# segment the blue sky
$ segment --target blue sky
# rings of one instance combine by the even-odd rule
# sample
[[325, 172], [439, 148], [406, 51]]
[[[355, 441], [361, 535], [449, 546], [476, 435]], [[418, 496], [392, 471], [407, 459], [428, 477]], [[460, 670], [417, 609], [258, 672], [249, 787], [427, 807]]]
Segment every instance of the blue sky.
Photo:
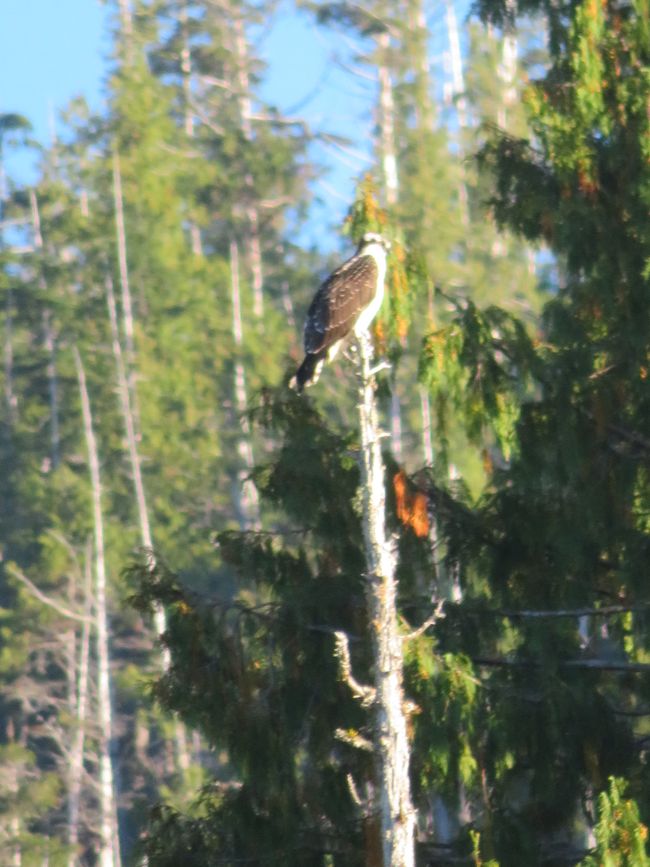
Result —
[[[46, 143], [49, 139], [50, 117], [74, 96], [83, 94], [93, 106], [99, 107], [101, 98], [101, 84], [108, 47], [106, 36], [106, 9], [96, 0], [3, 0], [0, 15], [0, 112], [15, 112], [25, 115], [33, 125], [36, 138]], [[19, 166], [21, 174], [26, 170], [22, 160]]]
[[[353, 151], [344, 151], [331, 144], [320, 144], [314, 147], [313, 158], [328, 167], [328, 174], [316, 183], [314, 190], [321, 203], [316, 205], [304, 239], [308, 242], [340, 222], [353, 195], [355, 179], [365, 170], [372, 129], [371, 105], [372, 85], [352, 77], [332, 61], [334, 54], [349, 51], [340, 35], [316, 27], [312, 16], [296, 12], [292, 4], [285, 0], [275, 24], [256, 48], [267, 59], [268, 71], [261, 96], [286, 112], [299, 105], [297, 113], [306, 120], [313, 130], [333, 132], [353, 139]], [[0, 23], [0, 112], [17, 112], [26, 116], [33, 125], [36, 138], [46, 144], [50, 139], [52, 122], [58, 112], [73, 97], [83, 94], [93, 108], [101, 109], [102, 91], [110, 48], [108, 29], [110, 12], [97, 0], [1, 0]], [[8, 170], [25, 182], [30, 178], [29, 160], [23, 156], [8, 159]], [[444, 76], [443, 59], [434, 57], [440, 75]]]

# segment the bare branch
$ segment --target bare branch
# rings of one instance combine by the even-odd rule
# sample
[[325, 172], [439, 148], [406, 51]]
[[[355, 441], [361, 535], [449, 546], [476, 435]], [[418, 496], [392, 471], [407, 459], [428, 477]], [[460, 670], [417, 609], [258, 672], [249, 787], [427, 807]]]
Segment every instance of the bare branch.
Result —
[[[593, 658], [586, 659], [559, 660], [557, 664], [561, 668], [589, 669], [594, 670], [630, 672], [650, 672], [650, 663], [641, 663]], [[542, 665], [539, 661], [531, 659], [513, 659], [493, 657], [476, 657], [471, 659], [475, 665], [489, 667], [537, 668]]]
[[433, 613], [417, 628], [403, 637], [403, 641], [409, 641], [418, 638], [439, 620], [445, 617], [443, 609], [444, 604], [444, 600], [439, 600]]
[[360, 796], [354, 779], [349, 772], [346, 776], [346, 781], [353, 801], [358, 808], [363, 808], [363, 802]]
[[7, 568], [10, 573], [24, 584], [33, 596], [45, 605], [51, 608], [63, 616], [81, 623], [89, 622], [92, 619], [83, 615], [68, 608], [44, 593], [19, 569], [13, 564], [9, 564]]
[[597, 607], [588, 607], [568, 609], [530, 609], [513, 610], [509, 609], [502, 609], [484, 610], [479, 613], [505, 617], [512, 619], [524, 618], [529, 619], [562, 618], [580, 617], [585, 616], [606, 617], [629, 612], [646, 611], [650, 609], [650, 603], [645, 604], [613, 605]]
[[363, 707], [370, 707], [375, 702], [376, 692], [374, 688], [360, 684], [352, 675], [348, 636], [344, 631], [337, 631], [334, 633], [335, 639], [335, 655], [339, 664], [339, 677], [341, 681], [347, 684], [353, 694], [361, 703]]
[[362, 735], [356, 730], [348, 730], [337, 728], [335, 731], [335, 737], [340, 741], [360, 750], [372, 753], [374, 749], [372, 742]]

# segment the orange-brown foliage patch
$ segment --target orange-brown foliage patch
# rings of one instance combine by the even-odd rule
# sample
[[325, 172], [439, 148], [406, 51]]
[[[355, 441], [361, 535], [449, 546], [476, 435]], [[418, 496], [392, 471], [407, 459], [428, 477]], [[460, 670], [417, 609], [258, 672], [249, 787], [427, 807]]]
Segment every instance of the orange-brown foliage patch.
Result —
[[393, 484], [396, 501], [396, 510], [399, 520], [406, 526], [410, 527], [418, 538], [427, 537], [429, 531], [428, 499], [424, 493], [413, 489], [409, 486], [407, 477], [403, 470], [398, 470], [393, 479]]

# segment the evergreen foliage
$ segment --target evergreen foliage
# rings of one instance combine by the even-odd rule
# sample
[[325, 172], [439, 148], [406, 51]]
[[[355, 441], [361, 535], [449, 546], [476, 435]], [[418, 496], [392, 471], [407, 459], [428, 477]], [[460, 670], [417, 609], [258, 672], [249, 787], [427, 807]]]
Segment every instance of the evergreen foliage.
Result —
[[[647, 428], [645, 372], [648, 326], [646, 312], [648, 240], [647, 78], [638, 71], [648, 61], [647, 8], [632, 3], [624, 8], [578, 3], [567, 20], [551, 9], [551, 64], [544, 78], [528, 87], [526, 101], [534, 141], [498, 133], [482, 149], [481, 160], [497, 180], [491, 203], [496, 220], [533, 241], [546, 240], [556, 255], [563, 286], [545, 308], [541, 326], [533, 336], [503, 312], [462, 303], [455, 323], [427, 337], [421, 370], [447, 412], [450, 399], [461, 411], [472, 439], [491, 426], [501, 447], [486, 493], [475, 511], [474, 537], [460, 538], [452, 526], [449, 544], [461, 549], [463, 601], [440, 628], [441, 648], [471, 655], [484, 686], [473, 717], [476, 802], [482, 853], [504, 865], [545, 863], [549, 857], [570, 858], [591, 818], [582, 807], [612, 774], [624, 774], [646, 805], [641, 719], [629, 712], [646, 704], [645, 588], [642, 577], [647, 545], [643, 442]], [[496, 22], [503, 21], [505, 6], [485, 4], [482, 12]]]
[[[275, 19], [276, 3], [241, 0], [122, 0], [114, 1], [106, 108], [96, 115], [79, 99], [62, 112], [58, 140], [39, 150], [37, 178], [27, 187], [6, 173], [4, 159], [13, 149], [37, 148], [25, 117], [0, 114], [0, 555], [0, 861], [17, 867], [97, 865], [101, 823], [96, 622], [108, 617], [122, 863], [147, 855], [150, 867], [181, 864], [376, 865], [381, 859], [368, 717], [340, 678], [333, 634], [347, 632], [357, 681], [371, 681], [353, 394], [345, 361], [330, 366], [313, 397], [297, 399], [283, 387], [304, 309], [332, 263], [297, 242], [319, 168], [307, 160], [312, 134], [301, 118], [286, 118], [259, 97], [266, 72], [256, 39]], [[649, 656], [647, 616], [649, 402], [650, 28], [647, 0], [480, 0], [468, 32], [464, 91], [456, 91], [454, 111], [439, 97], [432, 47], [438, 13], [420, 0], [306, 4], [319, 24], [355, 39], [349, 57], [371, 77], [366, 116], [375, 118], [374, 168], [363, 181], [344, 231], [353, 242], [369, 228], [393, 240], [386, 300], [373, 337], [394, 368], [378, 387], [393, 432], [401, 427], [402, 460], [386, 451], [389, 525], [398, 546], [399, 609], [405, 635], [426, 622], [444, 599], [443, 614], [404, 645], [413, 796], [418, 812], [418, 864], [644, 865], [650, 801], [646, 764]], [[101, 612], [93, 590], [93, 512], [75, 355], [83, 357], [101, 468], [109, 612]], [[144, 538], [119, 376], [121, 357], [153, 546], [123, 571]], [[261, 500], [255, 529], [241, 533], [243, 492], [252, 480]], [[163, 604], [170, 667], [147, 619]], [[426, 448], [428, 398], [432, 409], [434, 454]]]
[[597, 853], [581, 862], [581, 867], [625, 867], [625, 865], [644, 867], [649, 863], [646, 849], [647, 829], [639, 820], [638, 809], [634, 801], [623, 799], [625, 787], [621, 780], [610, 778], [608, 791], [600, 794], [598, 804], [599, 819], [596, 827]]

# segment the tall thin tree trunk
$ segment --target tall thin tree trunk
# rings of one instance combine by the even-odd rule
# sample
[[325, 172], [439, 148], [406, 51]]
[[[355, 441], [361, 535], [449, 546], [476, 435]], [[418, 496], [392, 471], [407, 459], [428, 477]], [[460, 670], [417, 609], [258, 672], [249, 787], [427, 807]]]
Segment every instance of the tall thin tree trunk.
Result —
[[385, 519], [385, 478], [375, 397], [375, 383], [371, 369], [373, 352], [370, 338], [367, 333], [359, 338], [360, 361], [359, 410], [361, 441], [360, 469], [361, 473], [362, 519], [367, 571], [366, 594], [372, 642], [375, 688], [373, 707], [375, 715], [375, 745], [378, 768], [379, 805], [385, 867], [414, 867], [414, 851], [415, 814], [411, 799], [409, 773], [410, 756], [402, 684], [403, 646], [398, 627], [396, 600], [396, 551], [386, 534]]
[[293, 304], [289, 288], [289, 280], [283, 280], [281, 284], [282, 300], [283, 305], [287, 318], [287, 322], [290, 327], [294, 328], [296, 324], [295, 319]]
[[[246, 206], [247, 225], [244, 241], [251, 277], [251, 283], [253, 291], [253, 311], [256, 318], [261, 321], [264, 311], [264, 297], [263, 288], [264, 280], [258, 209], [255, 203], [255, 194], [253, 178], [250, 174], [245, 177], [246, 195], [248, 199]], [[249, 53], [245, 27], [241, 14], [233, 12], [234, 41], [237, 58], [237, 88], [239, 96], [239, 108], [241, 129], [246, 141], [253, 141], [252, 117], [252, 107], [250, 95], [250, 84], [248, 71]]]
[[50, 424], [51, 464], [54, 471], [60, 464], [60, 440], [58, 384], [56, 361], [56, 345], [51, 310], [44, 310], [43, 318], [45, 345], [48, 355], [48, 360], [46, 370], [48, 385], [50, 408]]
[[[189, 139], [194, 139], [194, 118], [192, 106], [192, 68], [188, 26], [188, 18], [187, 3], [182, 3], [180, 10], [181, 44], [180, 62], [184, 103], [184, 127], [185, 133]], [[200, 227], [191, 219], [189, 224], [191, 247], [193, 254], [199, 257], [203, 255], [203, 248]]]
[[452, 94], [455, 106], [458, 125], [461, 130], [468, 126], [468, 116], [467, 101], [465, 95], [465, 87], [462, 56], [460, 44], [459, 32], [456, 14], [454, 0], [445, 0], [445, 11], [450, 55], [452, 82]]
[[133, 59], [133, 19], [132, 12], [129, 0], [118, 0], [121, 29], [125, 47], [125, 58], [128, 63], [131, 63]]
[[398, 169], [395, 136], [395, 109], [392, 78], [390, 73], [389, 58], [391, 48], [390, 37], [388, 31], [383, 31], [377, 38], [380, 55], [380, 60], [378, 66], [379, 88], [379, 122], [380, 150], [383, 182], [386, 204], [390, 208], [397, 204], [399, 184], [398, 179]]
[[113, 155], [113, 190], [116, 243], [121, 293], [121, 298], [127, 358], [127, 367], [130, 389], [132, 385], [130, 378], [132, 376], [135, 353], [134, 320], [132, 300], [128, 270], [126, 232], [125, 225], [120, 161], [118, 151], [114, 148]]
[[92, 611], [92, 560], [90, 550], [85, 556], [84, 611], [85, 619], [80, 637], [79, 660], [76, 666], [75, 708], [71, 710], [75, 716], [76, 726], [71, 751], [69, 775], [68, 810], [68, 844], [71, 850], [68, 860], [68, 867], [77, 867], [77, 848], [79, 840], [82, 783], [88, 701], [90, 642], [90, 626]]
[[[21, 828], [21, 823], [20, 818], [16, 813], [11, 817], [9, 825], [10, 832], [13, 842], [12, 850], [11, 867], [22, 867], [22, 849], [20, 840]], [[16, 766], [12, 766], [9, 770], [9, 791], [16, 797], [19, 789], [18, 770]]]
[[[145, 492], [142, 476], [140, 455], [138, 451], [135, 421], [131, 403], [131, 392], [129, 386], [127, 370], [122, 351], [112, 279], [107, 276], [106, 283], [106, 294], [112, 340], [112, 347], [116, 368], [119, 401], [126, 437], [140, 532], [141, 544], [147, 552], [153, 552], [153, 543]], [[164, 611], [156, 610], [155, 616], [156, 628], [159, 633], [164, 631], [166, 627]]]
[[258, 491], [249, 476], [254, 466], [254, 461], [250, 425], [247, 415], [247, 398], [245, 372], [242, 359], [243, 339], [239, 271], [239, 254], [237, 242], [232, 239], [230, 247], [231, 290], [233, 321], [233, 336], [235, 345], [234, 402], [240, 428], [237, 449], [240, 464], [235, 490], [235, 502], [241, 526], [245, 529], [259, 526], [260, 519]]
[[[17, 401], [13, 388], [13, 368], [14, 364], [13, 347], [13, 293], [10, 287], [6, 295], [5, 317], [5, 327], [3, 356], [4, 378], [4, 393], [6, 414], [5, 437], [9, 445], [12, 437], [12, 430], [16, 421], [16, 413]], [[5, 247], [2, 224], [4, 220], [7, 197], [7, 187], [3, 153], [3, 142], [0, 136], [0, 250]]]
[[115, 785], [112, 752], [113, 741], [108, 616], [106, 593], [106, 575], [102, 505], [102, 492], [99, 461], [84, 367], [78, 350], [75, 346], [73, 350], [78, 380], [91, 483], [94, 538], [95, 616], [97, 668], [98, 718], [98, 743], [100, 778], [99, 782], [100, 820], [100, 840], [99, 867], [120, 867], [120, 858]]
[[[136, 362], [134, 318], [128, 267], [126, 235], [119, 154], [115, 149], [113, 156], [113, 185], [115, 220], [123, 318], [126, 347], [126, 358], [123, 356], [112, 281], [107, 279], [107, 299], [118, 382], [118, 389], [126, 435], [140, 529], [141, 544], [151, 558], [154, 566], [153, 541], [137, 443], [140, 439], [139, 428], [139, 414], [135, 376]], [[175, 720], [175, 748], [178, 767], [182, 772], [190, 765], [185, 728], [181, 721]], [[162, 606], [157, 605], [154, 610], [154, 626], [158, 636], [165, 634], [167, 627], [166, 613]], [[169, 650], [162, 646], [161, 655], [163, 670], [168, 670], [171, 661]]]
[[[467, 101], [465, 97], [465, 86], [462, 57], [457, 19], [453, 0], [445, 0], [446, 20], [450, 53], [452, 80], [452, 95], [454, 100], [458, 125], [459, 147], [462, 148], [462, 131], [468, 126], [468, 116]], [[464, 166], [460, 164], [460, 180], [458, 190], [462, 226], [469, 226], [469, 209], [467, 187], [464, 176]]]
[[9, 289], [6, 296], [5, 319], [4, 372], [4, 392], [6, 411], [6, 432], [8, 441], [10, 441], [13, 429], [17, 420], [17, 407], [18, 403], [13, 384], [14, 370], [13, 335], [13, 314], [14, 304], [13, 291]]
[[[397, 205], [399, 196], [399, 187], [395, 124], [395, 109], [393, 85], [390, 69], [390, 58], [391, 44], [389, 32], [383, 31], [377, 38], [379, 53], [378, 75], [379, 85], [378, 119], [380, 152], [384, 195], [387, 206], [391, 209]], [[391, 397], [389, 409], [391, 440], [393, 450], [396, 460], [401, 461], [403, 452], [401, 409], [397, 389], [395, 370], [391, 379]]]
[[[58, 397], [58, 381], [56, 365], [55, 334], [52, 322], [52, 311], [48, 308], [43, 313], [43, 330], [45, 346], [48, 354], [48, 361], [46, 369], [50, 406], [50, 431], [51, 451], [50, 458], [52, 469], [56, 469], [60, 461], [60, 443]], [[43, 240], [38, 200], [34, 190], [30, 189], [29, 196], [32, 219], [33, 237], [34, 248], [39, 251], [43, 250]], [[48, 292], [45, 278], [42, 273], [39, 279], [39, 286], [45, 297]]]
[[[517, 99], [516, 77], [518, 58], [518, 42], [515, 30], [512, 24], [507, 24], [505, 28], [502, 45], [502, 54], [501, 63], [498, 71], [502, 84], [502, 98], [497, 117], [497, 125], [504, 130], [508, 130], [509, 112]], [[506, 6], [510, 12], [514, 7], [514, 0], [507, 0]]]
[[188, 24], [187, 4], [183, 3], [180, 9], [181, 45], [180, 61], [184, 102], [184, 130], [188, 138], [193, 138], [194, 134], [194, 126], [193, 115], [191, 105], [191, 55], [189, 43]]
[[[106, 293], [112, 339], [112, 345], [116, 368], [119, 400], [126, 436], [140, 532], [141, 545], [146, 552], [151, 564], [155, 568], [156, 560], [142, 472], [140, 455], [138, 449], [134, 415], [131, 403], [131, 397], [119, 334], [116, 306], [111, 276], [106, 278]], [[190, 764], [185, 727], [175, 719], [175, 746], [177, 762], [180, 770], [187, 770]], [[167, 628], [167, 618], [163, 606], [157, 603], [154, 608], [154, 625], [157, 635], [163, 635]], [[161, 650], [163, 670], [167, 671], [171, 662], [169, 649], [164, 645]]]
[[412, 36], [414, 48], [417, 56], [413, 58], [413, 67], [415, 79], [414, 116], [416, 127], [421, 130], [432, 131], [435, 123], [435, 112], [431, 92], [431, 68], [429, 56], [429, 30], [426, 19], [424, 0], [410, 0], [408, 11], [408, 26]]

